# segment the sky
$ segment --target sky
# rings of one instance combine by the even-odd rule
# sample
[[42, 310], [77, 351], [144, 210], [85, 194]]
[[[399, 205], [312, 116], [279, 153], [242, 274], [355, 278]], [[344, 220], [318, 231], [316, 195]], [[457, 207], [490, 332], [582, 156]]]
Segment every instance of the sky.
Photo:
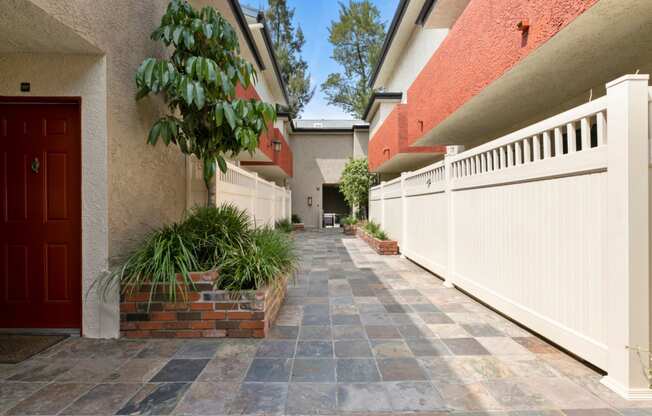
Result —
[[[306, 40], [302, 53], [303, 57], [308, 63], [311, 76], [311, 85], [316, 87], [314, 96], [303, 112], [300, 117], [306, 119], [349, 119], [353, 118], [338, 107], [327, 104], [326, 99], [319, 86], [325, 81], [329, 73], [340, 71], [339, 65], [331, 59], [332, 47], [328, 40], [328, 31], [331, 21], [337, 20], [339, 15], [339, 8], [337, 0], [288, 0], [288, 5], [295, 9], [295, 23], [301, 26]], [[387, 30], [398, 4], [399, 0], [372, 0], [379, 10], [383, 21]], [[264, 0], [251, 0], [251, 4], [246, 0], [242, 2], [262, 9], [268, 3]]]

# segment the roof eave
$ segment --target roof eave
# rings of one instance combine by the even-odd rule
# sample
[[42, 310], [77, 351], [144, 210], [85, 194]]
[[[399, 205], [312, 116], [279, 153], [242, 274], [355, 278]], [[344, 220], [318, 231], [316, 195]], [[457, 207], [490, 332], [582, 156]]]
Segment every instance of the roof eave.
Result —
[[375, 103], [398, 101], [399, 103], [402, 99], [402, 92], [373, 92], [365, 109], [362, 119], [370, 123], [369, 116], [373, 116], [372, 111], [375, 107]]
[[380, 56], [374, 68], [368, 84], [372, 88], [379, 74], [381, 68], [395, 36], [397, 30], [401, 23], [410, 0], [400, 0], [400, 1], [391, 23], [387, 34], [383, 43]]

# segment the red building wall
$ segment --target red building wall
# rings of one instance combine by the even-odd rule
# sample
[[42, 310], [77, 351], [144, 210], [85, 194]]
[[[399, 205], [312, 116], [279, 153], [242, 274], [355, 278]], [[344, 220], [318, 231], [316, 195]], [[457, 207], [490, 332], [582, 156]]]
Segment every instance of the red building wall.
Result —
[[[291, 177], [293, 173], [293, 162], [292, 151], [287, 141], [280, 131], [270, 123], [267, 127], [267, 130], [263, 132], [259, 138], [258, 148], [263, 153], [275, 164], [279, 166], [286, 174]], [[261, 100], [253, 85], [245, 89], [240, 84], [236, 88], [236, 97], [243, 99], [252, 99]], [[273, 139], [281, 142], [281, 152], [274, 152], [272, 143]]]

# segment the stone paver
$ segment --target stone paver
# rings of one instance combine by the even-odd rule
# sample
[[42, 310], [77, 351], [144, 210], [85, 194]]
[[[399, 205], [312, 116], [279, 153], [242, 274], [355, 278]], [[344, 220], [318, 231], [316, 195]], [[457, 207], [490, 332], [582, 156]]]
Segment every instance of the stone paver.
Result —
[[374, 413], [528, 416], [579, 415], [652, 416], [652, 402], [626, 402], [600, 384], [601, 375], [456, 290], [445, 288], [438, 278], [399, 256], [377, 256], [364, 242], [332, 231], [296, 233], [301, 265], [276, 322], [267, 340], [107, 340], [69, 339], [20, 364], [0, 366], [0, 414], [17, 415], [63, 414], [82, 415], [136, 414], [211, 415], [242, 414], [288, 415]]

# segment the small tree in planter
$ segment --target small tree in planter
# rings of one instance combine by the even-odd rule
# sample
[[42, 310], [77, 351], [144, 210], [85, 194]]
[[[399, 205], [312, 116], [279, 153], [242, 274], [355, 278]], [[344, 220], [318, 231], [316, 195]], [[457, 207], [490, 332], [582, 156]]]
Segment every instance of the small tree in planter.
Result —
[[373, 182], [374, 176], [368, 169], [368, 163], [366, 158], [350, 159], [345, 166], [340, 181], [339, 189], [347, 203], [352, 207], [354, 216], [359, 216], [360, 207], [366, 204], [368, 200], [369, 189]]
[[173, 54], [167, 59], [146, 58], [136, 73], [137, 100], [152, 93], [162, 95], [171, 112], [154, 123], [149, 134], [148, 143], [155, 145], [160, 137], [166, 145], [175, 144], [185, 155], [194, 155], [203, 162], [204, 181], [207, 188], [209, 206], [215, 204], [214, 190], [211, 184], [216, 173], [216, 163], [222, 172], [226, 172], [227, 167], [224, 155], [232, 157], [245, 150], [253, 153], [258, 145], [258, 137], [276, 117], [274, 107], [261, 101], [237, 99], [236, 86], [239, 82], [245, 89], [256, 81], [256, 72], [253, 66], [241, 57], [237, 34], [233, 27], [213, 7], [204, 7], [198, 12], [185, 0], [172, 0], [161, 20], [161, 25], [151, 35], [152, 39], [173, 47]]

